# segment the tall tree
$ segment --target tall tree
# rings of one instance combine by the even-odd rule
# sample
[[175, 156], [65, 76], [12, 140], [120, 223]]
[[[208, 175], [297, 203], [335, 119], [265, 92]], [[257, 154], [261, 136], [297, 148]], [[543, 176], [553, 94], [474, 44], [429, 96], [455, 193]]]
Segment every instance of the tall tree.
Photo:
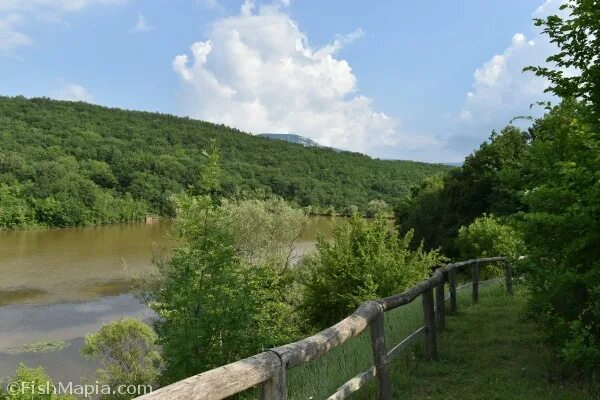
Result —
[[552, 84], [545, 90], [551, 92], [564, 99], [568, 98], [581, 99], [592, 106], [597, 124], [600, 120], [600, 0], [569, 0], [559, 8], [568, 13], [568, 17], [564, 18], [558, 15], [551, 15], [545, 18], [535, 19], [535, 24], [542, 27], [545, 34], [549, 37], [550, 41], [558, 46], [559, 52], [547, 58], [547, 62], [553, 63], [556, 67], [534, 66], [525, 67], [525, 71], [532, 71], [537, 75], [547, 78]]

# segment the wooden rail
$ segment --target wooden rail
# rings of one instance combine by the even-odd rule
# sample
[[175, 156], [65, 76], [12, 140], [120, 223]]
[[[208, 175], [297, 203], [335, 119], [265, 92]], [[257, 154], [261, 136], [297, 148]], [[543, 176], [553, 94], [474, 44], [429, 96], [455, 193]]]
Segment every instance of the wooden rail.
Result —
[[[430, 278], [421, 282], [405, 292], [375, 301], [367, 301], [361, 304], [354, 313], [336, 324], [308, 338], [278, 347], [242, 360], [193, 376], [137, 398], [141, 400], [218, 400], [226, 398], [250, 388], [260, 385], [260, 400], [283, 400], [287, 398], [287, 370], [314, 360], [370, 327], [374, 366], [342, 385], [328, 400], [341, 400], [358, 390], [371, 379], [378, 378], [378, 400], [392, 400], [392, 393], [388, 370], [389, 362], [396, 357], [417, 337], [424, 332], [425, 340], [425, 357], [431, 361], [437, 358], [436, 334], [445, 328], [445, 318], [446, 300], [450, 299], [450, 310], [456, 313], [457, 307], [456, 295], [457, 289], [456, 272], [464, 267], [471, 266], [472, 286], [472, 300], [478, 302], [480, 269], [483, 264], [494, 262], [502, 262], [504, 266], [504, 275], [507, 292], [512, 295], [512, 279], [510, 261], [505, 257], [493, 257], [465, 261], [450, 264], [436, 270]], [[413, 301], [419, 296], [422, 296], [424, 325], [387, 352], [384, 328], [384, 313]], [[449, 297], [445, 296], [445, 283], [449, 283]]]

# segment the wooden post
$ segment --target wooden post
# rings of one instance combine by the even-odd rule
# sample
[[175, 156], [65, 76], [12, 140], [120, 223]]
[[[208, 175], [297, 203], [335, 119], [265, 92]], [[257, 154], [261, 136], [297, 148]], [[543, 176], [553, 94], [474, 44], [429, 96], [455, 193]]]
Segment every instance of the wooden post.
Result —
[[267, 381], [262, 383], [260, 387], [260, 393], [259, 400], [285, 400], [287, 397], [287, 376], [285, 366], [279, 366], [275, 371], [271, 379]]
[[425, 335], [425, 356], [427, 360], [433, 360], [437, 359], [437, 355], [436, 332], [434, 311], [433, 292], [432, 288], [428, 288], [422, 295], [422, 299], [424, 315]]
[[392, 400], [392, 395], [391, 388], [387, 366], [387, 352], [385, 340], [384, 313], [382, 309], [381, 309], [376, 317], [370, 325], [372, 349], [377, 380], [378, 380], [378, 400]]
[[505, 281], [507, 293], [512, 296], [513, 295], [512, 276], [511, 265], [508, 259], [507, 258], [504, 262]]
[[445, 278], [436, 288], [436, 295], [435, 293], [436, 301], [436, 306], [435, 310], [436, 318], [436, 327], [439, 331], [443, 331], [445, 328]]
[[449, 280], [450, 302], [450, 308], [452, 313], [457, 313], [457, 301], [456, 284], [457, 286], [456, 277], [456, 271], [453, 269], [449, 271]]
[[473, 303], [477, 303], [479, 298], [479, 281], [480, 269], [479, 262], [477, 262], [473, 265], [472, 270], [472, 299]]

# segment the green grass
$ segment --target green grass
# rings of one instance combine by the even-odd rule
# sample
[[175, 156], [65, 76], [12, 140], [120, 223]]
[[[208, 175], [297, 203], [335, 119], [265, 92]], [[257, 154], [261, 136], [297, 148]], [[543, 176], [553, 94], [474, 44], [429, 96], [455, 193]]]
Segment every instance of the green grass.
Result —
[[[311, 399], [320, 399], [325, 398], [334, 393], [341, 385], [361, 372], [368, 370], [373, 364], [369, 329], [329, 352], [314, 362], [289, 370], [288, 381], [288, 398], [292, 400]], [[389, 312], [385, 314], [386, 336], [388, 347], [390, 349], [411, 333], [422, 325], [421, 301], [416, 301], [408, 305]]]
[[[524, 300], [519, 291], [513, 298], [507, 297], [503, 285], [481, 287], [479, 304], [471, 305], [469, 288], [459, 292], [459, 315], [447, 317], [447, 328], [438, 338], [439, 360], [435, 362], [423, 362], [422, 337], [416, 338], [414, 346], [390, 365], [394, 396], [398, 399], [542, 399], [546, 400], [563, 399], [589, 399], [591, 395], [571, 386], [562, 386], [556, 382], [551, 382], [550, 353], [538, 342], [535, 325], [526, 319]], [[335, 392], [339, 386], [359, 373], [368, 369], [373, 363], [368, 330], [313, 362], [291, 370], [288, 376], [288, 398], [295, 400], [324, 399]], [[422, 325], [421, 301], [417, 299], [411, 304], [386, 313], [386, 338], [389, 349]], [[354, 399], [376, 399], [376, 386], [373, 382], [353, 395]]]
[[590, 393], [586, 393], [573, 385], [562, 384], [554, 379], [556, 375], [552, 373], [550, 351], [540, 343], [535, 325], [526, 317], [524, 298], [519, 290], [513, 298], [505, 296], [503, 287], [495, 286], [484, 290], [478, 304], [459, 307], [459, 315], [448, 317], [446, 331], [438, 336], [439, 361], [426, 363], [421, 357], [399, 359], [390, 366], [395, 397], [407, 399], [481, 399], [498, 400], [502, 399], [553, 400], [563, 399], [568, 400], [593, 398]]

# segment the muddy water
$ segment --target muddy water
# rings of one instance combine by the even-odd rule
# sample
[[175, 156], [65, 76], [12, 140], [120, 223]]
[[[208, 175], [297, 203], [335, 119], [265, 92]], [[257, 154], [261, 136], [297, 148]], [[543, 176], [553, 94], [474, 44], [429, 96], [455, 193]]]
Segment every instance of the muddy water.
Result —
[[[153, 224], [134, 223], [85, 228], [50, 230], [0, 232], [0, 380], [13, 374], [20, 361], [30, 366], [43, 365], [55, 380], [78, 382], [82, 376], [92, 377], [95, 366], [79, 357], [79, 349], [84, 335], [99, 328], [102, 324], [119, 317], [132, 316], [144, 319], [152, 318], [151, 312], [131, 294], [131, 278], [149, 272], [153, 254], [167, 254], [174, 243], [166, 237], [170, 221], [160, 221]], [[295, 251], [298, 256], [313, 247], [317, 232], [331, 236], [331, 219], [324, 217], [312, 217]], [[62, 340], [68, 345], [63, 350], [37, 353], [14, 353], [14, 346], [35, 342], [39, 340]]]

